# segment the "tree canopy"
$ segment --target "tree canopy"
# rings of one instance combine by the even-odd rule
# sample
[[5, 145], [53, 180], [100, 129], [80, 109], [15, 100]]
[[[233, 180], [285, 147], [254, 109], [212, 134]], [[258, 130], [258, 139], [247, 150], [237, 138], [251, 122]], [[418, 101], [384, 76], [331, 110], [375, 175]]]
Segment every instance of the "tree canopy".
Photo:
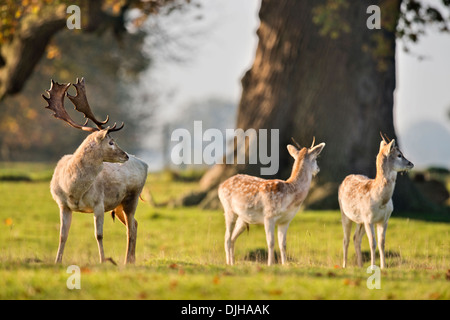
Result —
[[[81, 133], [63, 134], [68, 130], [63, 123], [55, 122], [50, 113], [42, 107], [46, 104], [39, 97], [48, 88], [52, 78], [59, 82], [74, 82], [77, 77], [85, 76], [87, 83], [88, 98], [96, 111], [103, 115], [109, 114], [118, 121], [125, 121], [127, 133], [124, 137], [130, 144], [130, 151], [138, 147], [138, 125], [142, 112], [131, 112], [130, 99], [132, 83], [137, 81], [138, 74], [147, 68], [150, 62], [149, 56], [143, 53], [142, 47], [145, 35], [139, 28], [152, 14], [166, 14], [184, 7], [188, 0], [160, 0], [156, 1], [122, 0], [106, 0], [98, 1], [76, 0], [72, 1], [64, 0], [5, 0], [0, 7], [0, 160], [45, 160], [54, 159], [64, 152], [73, 152], [73, 146], [85, 136]], [[66, 21], [71, 14], [65, 11], [69, 5], [78, 5], [81, 10], [81, 29], [69, 30], [66, 26]], [[133, 9], [135, 14], [127, 16]]]

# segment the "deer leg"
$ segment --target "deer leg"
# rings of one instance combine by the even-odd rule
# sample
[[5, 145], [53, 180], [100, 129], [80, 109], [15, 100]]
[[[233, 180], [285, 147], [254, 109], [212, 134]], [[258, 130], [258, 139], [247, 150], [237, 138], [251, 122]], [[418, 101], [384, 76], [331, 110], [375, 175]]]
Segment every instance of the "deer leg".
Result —
[[278, 242], [280, 250], [281, 256], [281, 261], [283, 265], [285, 264], [287, 260], [286, 253], [286, 238], [287, 232], [289, 225], [289, 223], [286, 223], [286, 224], [278, 226]]
[[268, 266], [270, 266], [275, 263], [274, 254], [274, 235], [275, 223], [273, 219], [269, 218], [265, 218], [264, 223], [265, 230], [266, 234], [266, 239], [268, 247]]
[[377, 224], [378, 246], [380, 254], [380, 265], [381, 269], [385, 268], [385, 238], [387, 227], [387, 222], [384, 222], [382, 223]]
[[226, 226], [225, 237], [225, 242], [224, 247], [225, 245], [226, 260], [226, 264], [231, 265], [234, 263], [234, 254], [232, 259], [231, 242], [232, 244], [231, 239], [232, 233], [235, 227], [236, 217], [236, 215], [231, 211], [225, 211], [225, 222]]
[[374, 228], [373, 224], [369, 223], [364, 223], [365, 230], [367, 234], [368, 237], [371, 254], [371, 266], [375, 266], [375, 262], [376, 244]]
[[361, 248], [361, 244], [363, 236], [365, 232], [364, 225], [362, 224], [357, 224], [353, 240], [354, 242], [355, 251], [357, 260], [357, 263], [358, 267], [362, 267], [363, 265]]
[[134, 214], [129, 214], [131, 215], [127, 215], [127, 243], [126, 260], [126, 264], [133, 263], [135, 263], [135, 254], [137, 238], [137, 231], [138, 223], [136, 219], [134, 218]]
[[103, 208], [98, 208], [100, 209], [94, 209], [94, 218], [95, 236], [97, 241], [100, 259], [101, 264], [102, 263], [106, 261], [105, 259], [103, 245], [103, 229], [104, 215]]
[[240, 234], [242, 234], [246, 228], [247, 227], [247, 223], [242, 220], [243, 219], [238, 218], [235, 225], [233, 232], [231, 236], [230, 255], [230, 264], [233, 265], [235, 261], [235, 254], [234, 249], [236, 240]]
[[71, 223], [72, 217], [72, 212], [67, 208], [61, 207], [60, 210], [60, 232], [59, 245], [56, 257], [55, 263], [61, 263], [64, 250], [65, 244], [67, 240]]
[[343, 268], [346, 268], [347, 264], [348, 250], [348, 246], [349, 246], [352, 223], [352, 221], [342, 212], [341, 211], [342, 221], [343, 231], [344, 235], [343, 242]]
[[135, 253], [137, 237], [137, 229], [138, 223], [134, 217], [138, 202], [139, 198], [139, 194], [137, 196], [128, 202], [122, 204], [125, 212], [127, 232], [127, 246], [126, 259], [125, 263], [135, 263]]

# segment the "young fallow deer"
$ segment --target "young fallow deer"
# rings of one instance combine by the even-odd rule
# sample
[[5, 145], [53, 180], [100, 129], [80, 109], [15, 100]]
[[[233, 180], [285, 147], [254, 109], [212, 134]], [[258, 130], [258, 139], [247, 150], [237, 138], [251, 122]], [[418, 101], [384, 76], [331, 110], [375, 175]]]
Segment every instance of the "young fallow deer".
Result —
[[228, 179], [221, 184], [218, 191], [219, 197], [224, 209], [226, 227], [225, 240], [226, 264], [234, 265], [234, 247], [237, 237], [251, 224], [264, 224], [268, 249], [268, 266], [274, 264], [274, 238], [275, 226], [278, 225], [278, 241], [281, 253], [281, 263], [286, 264], [286, 235], [289, 224], [296, 214], [308, 193], [312, 179], [319, 171], [316, 159], [324, 147], [325, 143], [314, 146], [314, 140], [310, 148], [290, 145], [286, 146], [289, 152], [295, 160], [291, 175], [288, 180], [268, 180], [247, 175], [239, 174]]
[[[59, 246], [55, 263], [61, 263], [65, 244], [68, 236], [73, 211], [94, 214], [94, 224], [99, 253], [101, 262], [109, 261], [113, 262], [112, 258], [105, 258], [103, 247], [103, 228], [104, 212], [112, 210], [112, 215], [117, 217], [127, 228], [128, 243], [125, 263], [134, 263], [137, 232], [137, 222], [134, 217], [140, 194], [144, 186], [147, 176], [147, 164], [133, 156], [121, 150], [109, 134], [123, 128], [123, 124], [116, 128], [116, 123], [111, 127], [102, 127], [108, 122], [109, 116], [103, 122], [96, 119], [88, 103], [86, 96], [84, 78], [74, 84], [77, 93], [74, 97], [66, 93], [71, 84], [58, 84], [52, 80], [50, 90], [47, 90], [49, 97], [42, 95], [48, 104], [47, 108], [53, 111], [55, 117], [66, 122], [71, 126], [91, 133], [83, 142], [73, 154], [62, 157], [55, 168], [50, 187], [52, 196], [60, 208], [60, 235]], [[84, 114], [87, 119], [83, 126], [73, 121], [64, 107], [64, 98], [66, 94], [74, 105], [76, 110]], [[98, 128], [86, 126], [89, 120], [94, 122]]]
[[374, 229], [375, 224], [377, 227], [381, 267], [385, 269], [385, 237], [389, 218], [393, 210], [393, 206], [392, 197], [397, 177], [397, 173], [409, 170], [413, 168], [413, 164], [404, 157], [402, 153], [396, 145], [394, 139], [389, 142], [381, 135], [382, 139], [376, 161], [376, 166], [377, 172], [374, 180], [362, 175], [350, 175], [345, 178], [339, 188], [338, 197], [341, 212], [344, 235], [343, 246], [343, 267], [345, 268], [347, 264], [347, 255], [352, 222], [357, 224], [355, 233], [353, 238], [357, 259], [358, 266], [362, 267], [361, 241], [365, 231], [368, 237], [371, 253], [371, 266], [375, 266], [375, 255], [376, 245]]

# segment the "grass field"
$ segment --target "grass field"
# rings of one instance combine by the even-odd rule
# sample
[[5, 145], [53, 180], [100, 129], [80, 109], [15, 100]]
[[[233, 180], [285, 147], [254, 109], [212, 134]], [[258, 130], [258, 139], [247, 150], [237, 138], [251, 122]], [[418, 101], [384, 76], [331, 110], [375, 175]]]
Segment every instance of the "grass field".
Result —
[[[119, 265], [99, 264], [92, 215], [75, 212], [62, 265], [54, 265], [59, 235], [59, 212], [49, 192], [49, 165], [28, 166], [24, 164], [11, 168], [0, 165], [0, 176], [19, 175], [31, 169], [30, 179], [19, 181], [0, 181], [0, 299], [398, 299], [450, 299], [450, 217], [440, 217], [431, 223], [426, 212], [415, 219], [393, 214], [388, 228], [386, 245], [388, 269], [381, 271], [381, 289], [367, 289], [369, 258], [367, 238], [362, 242], [366, 265], [362, 269], [355, 267], [354, 244], [350, 244], [350, 267], [342, 270], [342, 230], [339, 211], [301, 211], [292, 221], [288, 234], [288, 266], [265, 266], [266, 252], [263, 226], [251, 226], [249, 233], [242, 234], [236, 244], [236, 266], [226, 266], [223, 246], [224, 222], [222, 211], [203, 211], [196, 208], [155, 208], [142, 201], [135, 215], [139, 223], [136, 262], [135, 266], [123, 266], [126, 242], [126, 229], [121, 223], [106, 217], [104, 231], [105, 255], [113, 258]], [[147, 185], [158, 203], [197, 187], [196, 182], [175, 182], [164, 174], [151, 174]], [[71, 274], [66, 272], [69, 265], [78, 265], [81, 271], [80, 279], [81, 289], [69, 290], [66, 283]]]

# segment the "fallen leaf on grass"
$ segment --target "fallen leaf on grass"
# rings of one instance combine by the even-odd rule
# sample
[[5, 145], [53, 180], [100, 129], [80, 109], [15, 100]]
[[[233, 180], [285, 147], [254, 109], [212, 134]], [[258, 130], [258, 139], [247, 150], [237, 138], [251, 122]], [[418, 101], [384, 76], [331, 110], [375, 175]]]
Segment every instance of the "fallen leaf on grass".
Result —
[[345, 280], [344, 278], [343, 284], [347, 286], [355, 286], [355, 287], [360, 285], [361, 281], [360, 279], [353, 280], [353, 279], [346, 278]]
[[271, 295], [277, 295], [277, 296], [282, 294], [282, 290], [280, 289], [272, 289], [274, 290], [270, 290], [269, 293]]
[[430, 294], [429, 297], [431, 299], [436, 300], [440, 299], [441, 296], [440, 293], [436, 292], [434, 292]]
[[91, 269], [90, 269], [87, 267], [83, 267], [80, 269], [81, 273], [83, 273], [88, 274], [92, 272]]
[[173, 290], [177, 287], [178, 283], [178, 282], [177, 280], [173, 280], [169, 283], [169, 287], [172, 291]]

